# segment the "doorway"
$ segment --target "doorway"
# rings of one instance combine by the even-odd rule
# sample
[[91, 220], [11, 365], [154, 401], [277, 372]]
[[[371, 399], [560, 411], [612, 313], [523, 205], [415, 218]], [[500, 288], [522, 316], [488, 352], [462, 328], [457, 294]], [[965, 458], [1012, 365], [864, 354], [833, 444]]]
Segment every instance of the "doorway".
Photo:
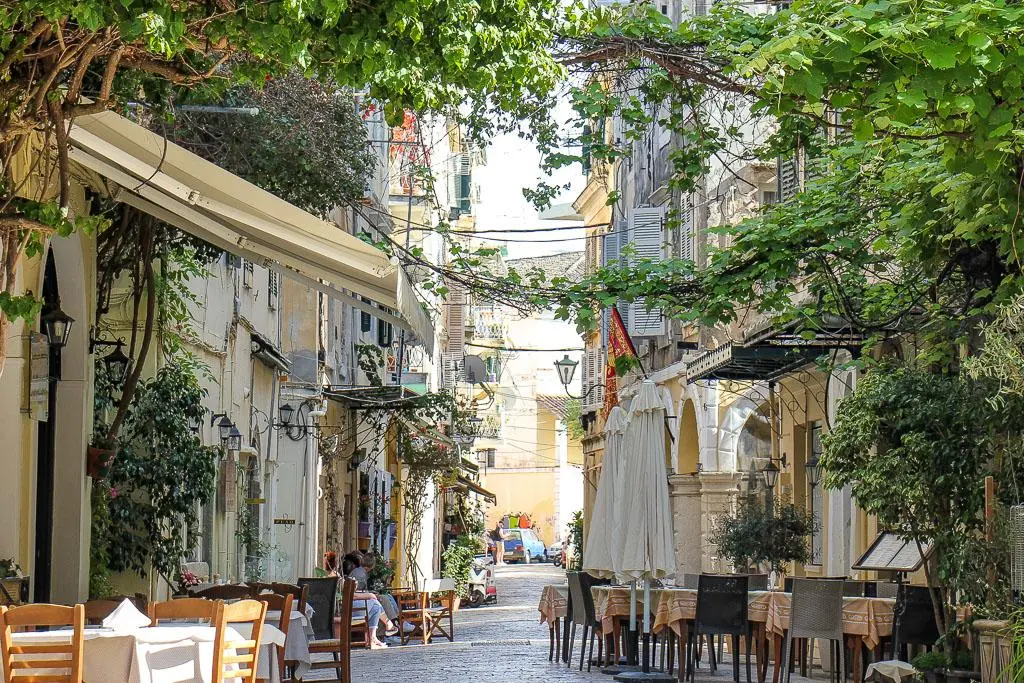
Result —
[[[53, 556], [54, 485], [55, 474], [57, 388], [60, 375], [60, 350], [51, 346], [49, 360], [49, 377], [47, 419], [37, 423], [37, 454], [35, 508], [35, 553], [32, 573], [34, 577], [33, 601], [39, 603], [51, 602], [51, 579]], [[52, 252], [47, 252], [42, 292], [43, 305], [41, 318], [59, 307], [56, 267]]]

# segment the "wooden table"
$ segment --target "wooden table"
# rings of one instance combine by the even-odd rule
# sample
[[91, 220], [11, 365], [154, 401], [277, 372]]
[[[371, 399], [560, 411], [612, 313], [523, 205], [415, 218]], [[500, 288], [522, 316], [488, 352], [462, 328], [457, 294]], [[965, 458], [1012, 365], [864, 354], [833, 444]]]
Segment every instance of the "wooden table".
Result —
[[[871, 650], [878, 648], [882, 639], [892, 635], [895, 600], [890, 598], [844, 597], [843, 616], [843, 632], [852, 640], [853, 652], [854, 680], [861, 680], [860, 673], [863, 668], [862, 645]], [[763, 683], [766, 677], [768, 660], [766, 646], [770, 640], [774, 645], [776, 654], [780, 651], [782, 640], [790, 622], [791, 594], [779, 591], [751, 591], [748, 595], [748, 616], [758, 640], [758, 679]], [[651, 590], [652, 631], [656, 633], [668, 628], [683, 640], [686, 636], [688, 625], [696, 616], [697, 591], [693, 589], [664, 588]], [[610, 629], [616, 621], [629, 615], [629, 587], [597, 586], [592, 589], [597, 617]], [[642, 594], [638, 593], [638, 617], [642, 615], [643, 605]], [[773, 680], [778, 680], [781, 663], [777, 660]]]
[[[564, 584], [551, 584], [543, 587], [538, 608], [540, 615], [540, 623], [549, 623], [549, 661], [554, 660], [554, 654], [559, 652], [559, 660], [564, 661], [568, 656], [563, 652], [561, 627], [568, 616], [568, 586]], [[563, 626], [568, 627], [568, 621], [565, 621]], [[566, 633], [565, 642], [568, 638]]]

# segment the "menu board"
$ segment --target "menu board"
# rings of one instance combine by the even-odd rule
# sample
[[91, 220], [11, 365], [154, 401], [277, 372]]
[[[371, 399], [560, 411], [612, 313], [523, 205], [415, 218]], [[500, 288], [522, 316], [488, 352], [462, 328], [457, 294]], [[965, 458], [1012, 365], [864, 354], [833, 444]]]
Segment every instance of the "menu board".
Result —
[[50, 357], [48, 340], [45, 334], [33, 333], [29, 337], [30, 351], [30, 375], [29, 398], [29, 411], [31, 419], [44, 422], [48, 420], [49, 393], [50, 387]]
[[905, 539], [893, 533], [883, 532], [878, 537], [864, 555], [851, 568], [855, 570], [877, 571], [913, 572], [920, 568], [925, 557], [929, 556], [931, 549], [931, 543], [923, 543], [920, 547], [916, 541]]

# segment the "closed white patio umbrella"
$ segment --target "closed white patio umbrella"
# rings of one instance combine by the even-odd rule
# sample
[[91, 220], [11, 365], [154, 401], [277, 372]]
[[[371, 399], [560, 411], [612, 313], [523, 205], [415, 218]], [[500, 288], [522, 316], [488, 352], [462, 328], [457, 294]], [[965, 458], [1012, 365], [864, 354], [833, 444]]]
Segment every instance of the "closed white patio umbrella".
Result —
[[605, 424], [605, 442], [602, 469], [590, 522], [583, 562], [583, 570], [593, 576], [600, 578], [615, 578], [616, 565], [621, 555], [622, 536], [617, 532], [619, 527], [616, 504], [620, 499], [616, 493], [622, 491], [621, 472], [621, 449], [626, 423], [626, 412], [618, 406], [611, 409]]
[[642, 671], [620, 673], [614, 680], [673, 680], [665, 675], [649, 671], [650, 602], [650, 585], [652, 580], [674, 576], [676, 571], [666, 460], [666, 442], [665, 405], [654, 382], [645, 379], [631, 405], [623, 441], [619, 472], [623, 486], [622, 498], [616, 501], [616, 507], [623, 516], [621, 556], [617, 566], [619, 580], [642, 581], [644, 588], [644, 614], [643, 621], [644, 649]]

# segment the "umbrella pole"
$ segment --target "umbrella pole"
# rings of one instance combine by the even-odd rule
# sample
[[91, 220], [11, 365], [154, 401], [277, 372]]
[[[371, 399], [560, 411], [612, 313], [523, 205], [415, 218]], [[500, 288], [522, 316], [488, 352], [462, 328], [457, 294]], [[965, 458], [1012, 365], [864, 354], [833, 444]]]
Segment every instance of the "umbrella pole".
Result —
[[[650, 579], [645, 577], [644, 584], [643, 646], [642, 670], [637, 671], [625, 671], [615, 676], [613, 680], [626, 682], [633, 681], [646, 681], [656, 683], [675, 683], [676, 679], [662, 672], [650, 672], [650, 632], [651, 628], [650, 617]], [[636, 619], [635, 604], [635, 581], [631, 591], [631, 628], [635, 628]], [[685, 666], [684, 662], [680, 662], [680, 666]], [[636, 632], [631, 630], [631, 634]]]
[[643, 660], [641, 664], [643, 673], [650, 674], [650, 579], [643, 579]]
[[637, 655], [637, 646], [638, 642], [637, 633], [637, 601], [636, 580], [630, 582], [630, 609], [629, 632], [630, 651], [629, 664], [634, 666], [638, 664]]

